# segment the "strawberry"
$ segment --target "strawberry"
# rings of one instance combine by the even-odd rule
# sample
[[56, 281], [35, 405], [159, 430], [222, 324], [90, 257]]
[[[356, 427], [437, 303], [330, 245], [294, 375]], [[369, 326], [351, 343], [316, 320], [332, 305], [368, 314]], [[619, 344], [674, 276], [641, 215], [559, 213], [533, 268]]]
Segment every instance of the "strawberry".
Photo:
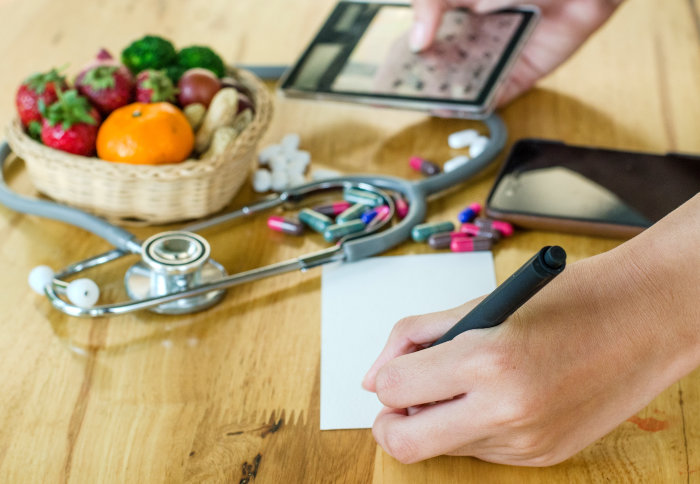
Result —
[[174, 86], [173, 83], [164, 70], [147, 69], [138, 74], [136, 82], [136, 101], [144, 103], [163, 102], [169, 102], [174, 103], [177, 90]]
[[42, 105], [41, 109], [44, 117], [42, 122], [41, 137], [42, 142], [47, 146], [78, 155], [87, 156], [93, 155], [95, 151], [97, 132], [101, 117], [97, 110], [91, 105], [85, 97], [79, 95], [76, 89], [58, 93], [58, 100], [49, 106]]
[[67, 89], [67, 84], [65, 78], [55, 68], [48, 72], [35, 74], [26, 79], [18, 88], [15, 101], [18, 114], [23, 126], [29, 130], [31, 134], [37, 134], [40, 130], [41, 114], [39, 108], [39, 99], [47, 106], [56, 101], [57, 97], [57, 90], [63, 90]]
[[133, 76], [127, 68], [112, 59], [108, 51], [102, 49], [98, 54], [96, 60], [85, 68], [76, 78], [75, 85], [79, 92], [86, 97], [104, 116], [112, 111], [131, 102], [134, 85]]

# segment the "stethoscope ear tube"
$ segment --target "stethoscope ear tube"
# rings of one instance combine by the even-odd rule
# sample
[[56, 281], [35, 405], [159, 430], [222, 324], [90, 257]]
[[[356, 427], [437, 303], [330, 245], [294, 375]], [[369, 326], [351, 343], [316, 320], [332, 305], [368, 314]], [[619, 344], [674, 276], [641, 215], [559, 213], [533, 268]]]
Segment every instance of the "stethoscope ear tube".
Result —
[[78, 209], [48, 201], [21, 196], [10, 189], [7, 185], [4, 178], [4, 168], [11, 152], [8, 143], [3, 141], [0, 145], [0, 203], [18, 212], [40, 216], [64, 222], [81, 228], [101, 237], [122, 251], [140, 254], [140, 244], [133, 234], [102, 219]]

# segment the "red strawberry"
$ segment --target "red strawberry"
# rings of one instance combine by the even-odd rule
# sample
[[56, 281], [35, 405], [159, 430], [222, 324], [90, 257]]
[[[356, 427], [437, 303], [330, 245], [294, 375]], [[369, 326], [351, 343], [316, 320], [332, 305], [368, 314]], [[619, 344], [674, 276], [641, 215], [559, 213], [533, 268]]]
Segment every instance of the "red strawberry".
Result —
[[147, 69], [138, 74], [136, 82], [136, 101], [144, 103], [161, 102], [175, 102], [175, 95], [177, 91], [173, 84], [172, 80], [169, 78], [164, 70], [159, 70]]
[[98, 54], [96, 60], [84, 69], [76, 78], [75, 85], [79, 92], [88, 98], [91, 103], [97, 107], [101, 114], [106, 115], [112, 111], [131, 102], [134, 85], [133, 75], [126, 67], [111, 59], [111, 54], [103, 49]]
[[43, 118], [41, 133], [41, 140], [47, 146], [78, 155], [87, 156], [94, 155], [98, 128], [101, 118], [97, 110], [91, 106], [87, 99], [79, 95], [77, 90], [73, 89], [62, 93], [58, 92], [58, 100], [51, 105], [42, 109]]
[[41, 116], [39, 108], [39, 99], [47, 106], [56, 101], [57, 97], [56, 90], [67, 90], [67, 84], [65, 78], [55, 68], [48, 72], [35, 74], [26, 79], [19, 87], [17, 92], [15, 101], [18, 114], [23, 126], [31, 131], [40, 128]]

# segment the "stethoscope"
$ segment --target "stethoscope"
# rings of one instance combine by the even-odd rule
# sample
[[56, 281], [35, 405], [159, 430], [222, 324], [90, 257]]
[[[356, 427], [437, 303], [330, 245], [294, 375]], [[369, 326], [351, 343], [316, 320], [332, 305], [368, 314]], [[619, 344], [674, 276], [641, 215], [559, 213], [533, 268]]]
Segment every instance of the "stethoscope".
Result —
[[[504, 124], [498, 116], [492, 115], [483, 121], [490, 131], [490, 141], [482, 153], [451, 171], [416, 181], [411, 181], [395, 177], [370, 175], [346, 176], [308, 183], [262, 199], [248, 206], [187, 226], [180, 230], [159, 233], [141, 242], [131, 233], [100, 218], [75, 208], [48, 201], [21, 196], [9, 189], [4, 179], [4, 166], [11, 152], [7, 143], [0, 144], [0, 203], [19, 212], [55, 219], [87, 230], [111, 243], [114, 249], [73, 264], [54, 274], [50, 273], [40, 287], [55, 308], [70, 316], [93, 317], [123, 314], [145, 309], [164, 314], [185, 314], [207, 309], [222, 300], [226, 288], [267, 277], [297, 270], [303, 271], [332, 262], [352, 262], [382, 253], [407, 239], [413, 227], [425, 219], [427, 207], [427, 197], [468, 180], [492, 162], [505, 145], [507, 134]], [[195, 232], [283, 205], [295, 205], [310, 196], [354, 187], [371, 192], [380, 197], [389, 208], [389, 215], [375, 225], [369, 224], [364, 231], [343, 237], [334, 246], [289, 260], [230, 275], [223, 266], [211, 259], [209, 242]], [[93, 268], [132, 254], [140, 254], [141, 260], [127, 270], [124, 280], [129, 301], [100, 305], [85, 304], [85, 297], [69, 297], [73, 293], [92, 292], [92, 300], [97, 300], [99, 288], [89, 279], [79, 279], [69, 283], [66, 279]], [[392, 226], [395, 204], [389, 192], [399, 193], [408, 202], [409, 210], [403, 220]]]

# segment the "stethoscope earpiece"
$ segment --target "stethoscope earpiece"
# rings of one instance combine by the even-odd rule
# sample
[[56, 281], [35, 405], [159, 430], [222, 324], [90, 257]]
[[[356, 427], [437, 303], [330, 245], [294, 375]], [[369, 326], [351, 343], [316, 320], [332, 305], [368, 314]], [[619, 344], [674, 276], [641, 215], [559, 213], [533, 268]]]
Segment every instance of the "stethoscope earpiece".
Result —
[[[88, 308], [92, 307], [97, 303], [100, 293], [99, 287], [93, 280], [86, 278], [81, 278], [68, 283], [60, 283], [56, 284], [63, 289], [67, 298], [74, 304], [82, 308]], [[55, 272], [48, 266], [44, 265], [40, 265], [31, 270], [28, 279], [29, 284], [33, 291], [41, 295], [45, 295], [45, 291], [47, 286], [58, 283], [54, 280]]]

